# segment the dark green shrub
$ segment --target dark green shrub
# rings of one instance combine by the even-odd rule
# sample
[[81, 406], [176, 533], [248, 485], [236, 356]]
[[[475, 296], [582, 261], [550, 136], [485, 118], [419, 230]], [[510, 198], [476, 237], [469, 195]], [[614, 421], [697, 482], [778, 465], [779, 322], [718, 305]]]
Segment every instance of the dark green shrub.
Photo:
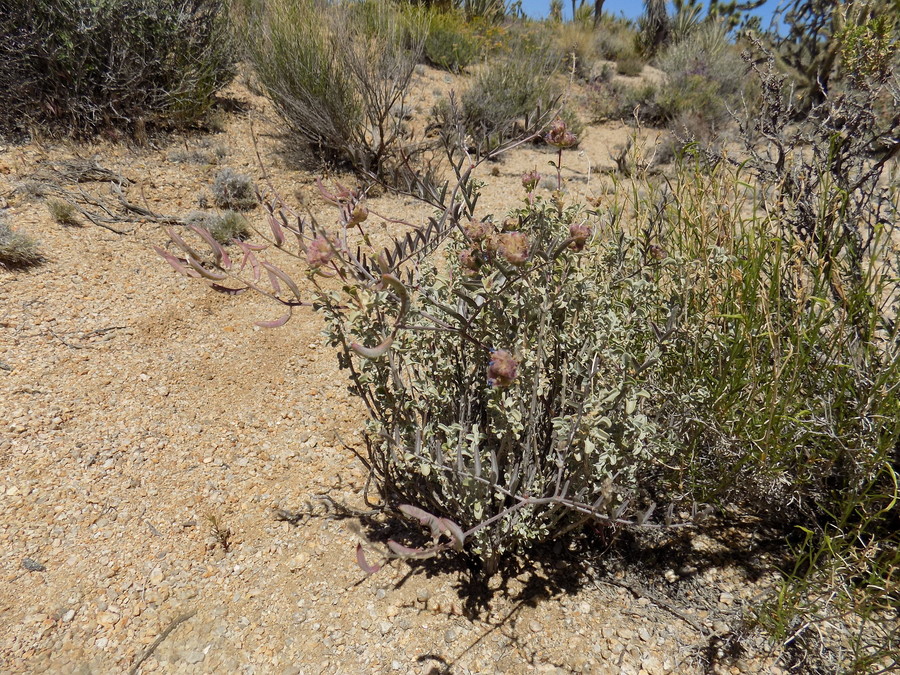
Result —
[[33, 266], [42, 262], [43, 258], [37, 241], [25, 233], [13, 230], [0, 216], [0, 266], [8, 268], [23, 268]]
[[622, 75], [634, 77], [638, 76], [642, 73], [644, 66], [644, 60], [636, 54], [621, 57], [616, 63], [617, 72]]
[[288, 127], [312, 150], [324, 159], [349, 164], [362, 173], [386, 174], [396, 162], [406, 131], [403, 121], [391, 111], [403, 107], [414, 66], [421, 60], [426, 31], [424, 13], [414, 11], [401, 12], [396, 6], [382, 0], [319, 5], [311, 0], [244, 0], [246, 50], [263, 87]]
[[480, 41], [477, 36], [461, 15], [455, 12], [441, 12], [435, 11], [428, 14], [428, 33], [424, 43], [424, 54], [428, 61], [436, 67], [458, 73], [466, 68], [478, 58], [481, 48]]
[[233, 53], [224, 0], [37, 0], [25, 3], [5, 0], [0, 8], [0, 130], [22, 131], [32, 123], [54, 132], [93, 133], [104, 130], [123, 132], [143, 131], [148, 126], [188, 125], [204, 115], [212, 105], [214, 94], [233, 77]]

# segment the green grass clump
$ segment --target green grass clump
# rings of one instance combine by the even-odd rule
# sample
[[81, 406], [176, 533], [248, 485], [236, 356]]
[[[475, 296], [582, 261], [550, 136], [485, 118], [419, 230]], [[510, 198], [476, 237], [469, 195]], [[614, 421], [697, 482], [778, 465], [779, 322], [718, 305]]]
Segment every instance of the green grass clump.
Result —
[[[894, 225], [874, 228], [861, 268], [853, 264], [854, 249], [834, 204], [845, 200], [841, 188], [828, 182], [828, 165], [807, 165], [807, 173], [823, 186], [813, 210], [819, 241], [787, 225], [790, 199], [758, 181], [749, 168], [683, 161], [661, 191], [651, 186], [647, 193], [617, 189], [614, 209], [637, 214], [629, 229], [644, 233], [648, 252], [658, 259], [648, 279], [671, 292], [669, 315], [649, 319], [671, 329], [663, 361], [666, 372], [653, 394], [668, 402], [658, 420], [678, 440], [673, 456], [658, 458], [673, 470], [665, 479], [644, 477], [661, 495], [679, 485], [701, 501], [734, 506], [789, 534], [796, 562], [785, 570], [782, 587], [756, 610], [758, 621], [781, 643], [810, 622], [835, 625], [835, 634], [806, 634], [794, 647], [824, 672], [841, 672], [851, 664], [893, 664], [900, 632], [897, 620], [900, 532], [898, 479], [900, 438], [900, 329], [894, 319], [899, 304]], [[896, 190], [872, 200], [893, 213], [900, 213], [900, 197]]]
[[72, 203], [61, 199], [51, 198], [46, 201], [47, 209], [51, 216], [58, 224], [68, 226], [77, 226], [81, 224], [78, 218], [78, 211]]
[[8, 268], [25, 268], [39, 264], [43, 260], [38, 243], [35, 239], [24, 233], [13, 230], [0, 218], [0, 266]]
[[26, 3], [5, 3], [0, 22], [0, 130], [24, 132], [33, 124], [52, 132], [90, 134], [102, 131], [142, 133], [149, 126], [183, 126], [198, 120], [211, 108], [214, 94], [232, 79], [234, 55], [224, 0], [90, 0], [37, 0]]
[[205, 212], [192, 212], [186, 219], [186, 223], [206, 229], [218, 243], [229, 244], [236, 240], [244, 241], [252, 234], [249, 225], [244, 216], [234, 211], [228, 210], [221, 213]]

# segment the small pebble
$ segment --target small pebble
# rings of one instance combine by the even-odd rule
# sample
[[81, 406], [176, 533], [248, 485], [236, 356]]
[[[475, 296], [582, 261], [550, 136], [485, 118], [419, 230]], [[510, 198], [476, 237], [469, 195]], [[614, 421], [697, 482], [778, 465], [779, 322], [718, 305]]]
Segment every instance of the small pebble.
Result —
[[30, 558], [25, 557], [22, 562], [22, 565], [26, 570], [34, 572], [42, 572], [46, 571], [46, 567], [42, 564]]
[[202, 651], [196, 650], [189, 650], [182, 653], [182, 658], [188, 663], [192, 664], [196, 664], [200, 663], [205, 659], [205, 655]]

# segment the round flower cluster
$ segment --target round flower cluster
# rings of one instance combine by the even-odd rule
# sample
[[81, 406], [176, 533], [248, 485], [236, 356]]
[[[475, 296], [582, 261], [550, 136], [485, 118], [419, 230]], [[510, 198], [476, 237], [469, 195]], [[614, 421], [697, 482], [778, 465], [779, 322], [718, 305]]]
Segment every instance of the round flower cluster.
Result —
[[550, 145], [562, 149], [573, 147], [578, 141], [576, 136], [568, 130], [566, 122], [561, 118], [558, 117], [550, 126], [548, 132], [543, 139]]
[[311, 268], [316, 269], [325, 265], [331, 261], [334, 255], [334, 250], [329, 240], [320, 234], [307, 246], [306, 255], [307, 262]]
[[521, 178], [522, 184], [527, 192], [533, 192], [536, 188], [541, 178], [541, 174], [534, 169], [523, 174]]
[[523, 233], [518, 231], [509, 231], [499, 232], [493, 222], [472, 220], [461, 228], [471, 245], [460, 253], [460, 265], [465, 269], [471, 272], [476, 272], [486, 263], [492, 260], [501, 259], [512, 266], [520, 266], [526, 263], [530, 256], [530, 243], [527, 236]]
[[592, 228], [588, 225], [584, 223], [572, 223], [569, 228], [569, 235], [571, 240], [570, 247], [572, 250], [579, 251], [583, 250], [592, 233]]
[[504, 350], [491, 350], [491, 357], [487, 370], [487, 381], [489, 386], [494, 387], [502, 387], [509, 386], [516, 378], [518, 371], [518, 363], [508, 351]]

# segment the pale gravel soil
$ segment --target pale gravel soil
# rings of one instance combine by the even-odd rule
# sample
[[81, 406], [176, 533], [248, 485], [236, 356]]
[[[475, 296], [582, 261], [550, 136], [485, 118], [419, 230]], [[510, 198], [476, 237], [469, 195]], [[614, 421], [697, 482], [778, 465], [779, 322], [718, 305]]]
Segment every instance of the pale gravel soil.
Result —
[[[193, 135], [157, 149], [52, 144], [3, 147], [0, 153], [0, 193], [8, 222], [40, 238], [49, 262], [29, 272], [0, 271], [0, 364], [0, 423], [0, 671], [14, 673], [125, 673], [168, 626], [188, 612], [197, 612], [176, 626], [141, 667], [140, 673], [300, 673], [575, 672], [615, 673], [776, 672], [759, 635], [744, 636], [745, 657], [717, 655], [721, 636], [740, 626], [741, 606], [771, 583], [770, 575], [750, 583], [740, 570], [719, 566], [613, 577], [615, 581], [651, 590], [704, 629], [704, 635], [658, 603], [614, 585], [566, 579], [567, 553], [528, 563], [477, 611], [467, 612], [467, 572], [449, 566], [392, 564], [368, 579], [354, 563], [355, 536], [345, 521], [313, 516], [296, 526], [273, 518], [274, 509], [298, 510], [320, 493], [359, 508], [365, 475], [344, 442], [358, 445], [363, 410], [346, 394], [346, 382], [321, 334], [321, 319], [305, 309], [281, 330], [260, 330], [252, 321], [278, 317], [279, 309], [256, 295], [227, 298], [177, 276], [149, 248], [167, 240], [160, 224], [129, 223], [130, 234], [118, 235], [93, 225], [64, 228], [51, 221], [42, 203], [11, 194], [13, 186], [51, 160], [94, 155], [99, 163], [134, 180], [128, 199], [176, 216], [195, 208], [198, 189], [211, 181], [219, 167], [169, 162], [171, 152], [209, 141]], [[211, 141], [229, 146], [222, 164], [261, 178], [250, 134], [251, 120], [273, 182], [289, 199], [298, 190], [314, 201], [313, 174], [285, 169], [263, 100], [237, 90], [252, 105], [247, 115], [233, 116]], [[607, 148], [628, 133], [622, 126], [591, 130], [580, 149], [567, 158], [572, 189], [597, 193], [600, 168], [612, 166]], [[552, 154], [527, 148], [501, 163], [485, 191], [483, 209], [506, 208], [521, 191], [517, 178], [527, 167], [545, 168]], [[399, 198], [372, 200], [379, 212], [414, 220], [428, 213]], [[694, 544], [704, 561], [719, 544], [700, 536]], [[210, 519], [231, 533], [227, 551], [217, 542]], [[428, 92], [446, 76], [425, 70]], [[590, 561], [579, 568], [586, 577], [603, 572]], [[39, 572], [24, 568], [26, 558], [43, 567]], [[261, 210], [250, 216], [262, 225]]]

